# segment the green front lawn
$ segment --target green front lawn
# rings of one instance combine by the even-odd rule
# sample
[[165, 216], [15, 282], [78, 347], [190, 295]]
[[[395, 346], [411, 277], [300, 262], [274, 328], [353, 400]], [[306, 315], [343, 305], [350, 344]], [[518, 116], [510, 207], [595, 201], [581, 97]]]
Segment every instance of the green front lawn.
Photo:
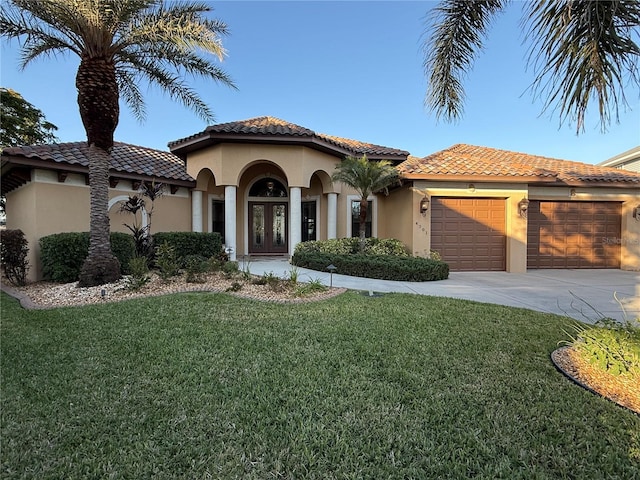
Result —
[[548, 355], [566, 335], [567, 323], [561, 317], [524, 310], [441, 298], [395, 294], [372, 298], [350, 292], [328, 301], [297, 305], [282, 305], [244, 300], [221, 294], [184, 294], [88, 307], [38, 311], [23, 311], [16, 302], [2, 293], [1, 477], [6, 478], [135, 478], [350, 479], [503, 478], [507, 479], [578, 478], [638, 478], [640, 469], [640, 417], [575, 386], [554, 369]]

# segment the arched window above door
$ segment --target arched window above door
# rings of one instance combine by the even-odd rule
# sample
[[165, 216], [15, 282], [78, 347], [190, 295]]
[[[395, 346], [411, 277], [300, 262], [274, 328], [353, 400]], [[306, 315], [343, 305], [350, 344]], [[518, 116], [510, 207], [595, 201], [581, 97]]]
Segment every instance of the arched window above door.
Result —
[[277, 197], [282, 198], [287, 197], [287, 189], [281, 182], [273, 178], [267, 177], [254, 183], [249, 192], [249, 197]]

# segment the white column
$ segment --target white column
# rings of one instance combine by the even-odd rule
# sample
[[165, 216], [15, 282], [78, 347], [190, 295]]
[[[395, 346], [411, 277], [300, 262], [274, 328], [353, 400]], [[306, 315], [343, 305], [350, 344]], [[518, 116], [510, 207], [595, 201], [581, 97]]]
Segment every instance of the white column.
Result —
[[233, 186], [225, 186], [225, 195], [224, 199], [225, 203], [225, 245], [227, 249], [230, 249], [229, 254], [229, 260], [234, 261], [236, 260], [237, 245], [236, 238], [236, 220], [237, 216], [236, 207], [236, 193], [237, 187]]
[[192, 232], [202, 232], [202, 191], [196, 190], [192, 190]]
[[302, 223], [301, 206], [301, 187], [290, 187], [290, 255], [293, 255], [296, 246], [301, 240], [301, 227]]
[[327, 196], [327, 236], [328, 239], [335, 239], [337, 236], [337, 193], [329, 193]]

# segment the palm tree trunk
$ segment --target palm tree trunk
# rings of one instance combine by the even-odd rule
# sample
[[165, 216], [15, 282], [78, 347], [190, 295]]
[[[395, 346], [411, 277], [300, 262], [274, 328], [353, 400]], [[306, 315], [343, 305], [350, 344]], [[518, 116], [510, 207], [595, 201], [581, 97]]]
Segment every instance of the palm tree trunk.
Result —
[[78, 102], [89, 145], [90, 220], [90, 242], [88, 255], [82, 267], [78, 285], [82, 287], [99, 285], [112, 282], [120, 278], [120, 265], [116, 257], [112, 254], [110, 246], [110, 229], [108, 211], [108, 202], [110, 151], [113, 145], [113, 137], [118, 120], [119, 110], [118, 100], [119, 95], [113, 62], [98, 58], [83, 57], [76, 78], [76, 86], [78, 90]]
[[360, 203], [359, 222], [359, 234], [360, 252], [364, 252], [366, 233], [366, 222], [368, 206], [368, 202], [366, 197], [361, 197]]

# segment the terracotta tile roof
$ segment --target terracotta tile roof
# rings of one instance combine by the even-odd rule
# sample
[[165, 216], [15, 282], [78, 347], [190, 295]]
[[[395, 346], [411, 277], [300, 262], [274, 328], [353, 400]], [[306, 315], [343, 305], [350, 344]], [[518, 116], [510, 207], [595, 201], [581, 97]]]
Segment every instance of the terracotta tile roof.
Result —
[[640, 174], [612, 168], [509, 151], [463, 144], [458, 144], [423, 158], [410, 157], [398, 167], [401, 174], [408, 178], [425, 178], [434, 179], [445, 177], [469, 177], [473, 176], [484, 177], [509, 178], [515, 180], [535, 177], [540, 182], [575, 183], [623, 183], [640, 184]]
[[[114, 142], [111, 158], [111, 169], [118, 172], [165, 179], [169, 181], [174, 180], [192, 182], [195, 180], [187, 174], [184, 163], [180, 158], [171, 153], [134, 145], [118, 142]], [[60, 164], [66, 164], [84, 167], [88, 167], [88, 145], [84, 142], [73, 142], [56, 144], [4, 148], [2, 153], [3, 157], [9, 156], [13, 157], [54, 162]]]
[[410, 153], [402, 150], [344, 138], [317, 133], [307, 128], [270, 116], [263, 116], [244, 120], [213, 125], [198, 133], [169, 143], [169, 147], [173, 150], [178, 150], [184, 144], [201, 139], [205, 140], [220, 135], [258, 136], [271, 137], [295, 137], [301, 139], [308, 139], [310, 143], [317, 142], [324, 143], [338, 148], [354, 155], [364, 155], [380, 157], [386, 156], [397, 157], [405, 157]]
[[397, 155], [405, 157], [409, 155], [408, 151], [387, 147], [340, 137], [321, 134], [316, 134], [320, 137], [328, 141], [333, 142], [345, 148], [353, 150], [356, 153], [360, 155], [374, 156]]

